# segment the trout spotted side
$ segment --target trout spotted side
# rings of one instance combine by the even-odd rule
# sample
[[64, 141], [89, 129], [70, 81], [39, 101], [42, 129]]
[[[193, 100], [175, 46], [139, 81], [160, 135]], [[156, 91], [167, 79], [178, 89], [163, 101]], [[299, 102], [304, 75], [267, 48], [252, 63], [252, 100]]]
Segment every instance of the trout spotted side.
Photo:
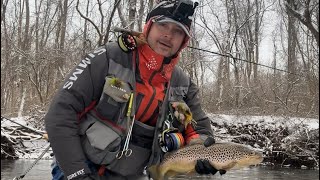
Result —
[[262, 152], [255, 150], [251, 147], [240, 144], [234, 143], [217, 143], [211, 146], [207, 147], [202, 144], [197, 144], [184, 147], [173, 152], [167, 153], [162, 161], [159, 165], [154, 165], [148, 168], [150, 175], [153, 180], [162, 180], [166, 178], [174, 176], [178, 174], [187, 174], [195, 172], [195, 167], [197, 159], [207, 159], [214, 168], [220, 171], [227, 171], [231, 169], [237, 169], [254, 165], [261, 163], [263, 161]]

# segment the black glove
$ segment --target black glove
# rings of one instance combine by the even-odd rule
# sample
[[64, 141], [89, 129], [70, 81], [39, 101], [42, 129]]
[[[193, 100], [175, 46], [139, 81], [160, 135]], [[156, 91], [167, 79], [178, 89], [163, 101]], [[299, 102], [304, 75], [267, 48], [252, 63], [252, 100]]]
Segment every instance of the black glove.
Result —
[[[222, 175], [226, 173], [226, 171], [224, 170], [218, 170], [212, 166], [208, 160], [204, 159], [198, 159], [196, 165], [195, 164], [195, 169], [198, 174], [210, 174], [214, 175], [215, 173], [219, 171], [220, 174]], [[214, 144], [215, 143], [215, 139], [211, 136], [209, 136], [204, 142], [204, 146], [207, 147], [208, 147]]]
[[204, 142], [204, 146], [207, 147], [208, 147], [214, 144], [215, 143], [215, 139], [211, 136], [209, 136]]

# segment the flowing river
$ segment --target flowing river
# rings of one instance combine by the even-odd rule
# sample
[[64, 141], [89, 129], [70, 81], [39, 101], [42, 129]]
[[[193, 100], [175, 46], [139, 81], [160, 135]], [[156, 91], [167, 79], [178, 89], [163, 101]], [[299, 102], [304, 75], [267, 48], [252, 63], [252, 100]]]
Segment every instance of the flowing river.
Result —
[[[174, 178], [170, 178], [170, 180], [182, 180], [186, 179], [207, 180], [319, 180], [319, 170], [302, 169], [286, 168], [276, 168], [260, 166], [256, 166], [239, 170], [231, 170], [221, 177], [218, 173], [213, 176], [195, 176], [191, 177], [183, 176], [179, 176]], [[20, 160], [1, 160], [1, 180], [11, 180], [15, 177], [17, 177], [24, 173], [31, 165], [35, 160]], [[25, 176], [22, 180], [51, 180], [51, 169], [50, 165], [52, 160], [40, 160]]]

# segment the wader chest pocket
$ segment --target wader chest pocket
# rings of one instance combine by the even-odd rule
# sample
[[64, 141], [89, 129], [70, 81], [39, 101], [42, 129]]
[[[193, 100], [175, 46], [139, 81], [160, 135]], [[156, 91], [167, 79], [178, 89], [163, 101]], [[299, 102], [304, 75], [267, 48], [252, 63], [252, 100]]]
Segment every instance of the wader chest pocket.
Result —
[[[132, 155], [128, 157], [123, 157], [111, 164], [107, 168], [112, 171], [123, 176], [128, 176], [138, 174], [142, 174], [144, 170], [145, 167], [149, 161], [149, 157], [150, 159], [152, 145], [154, 133], [155, 128], [138, 121], [135, 121], [135, 123], [132, 130], [132, 138], [130, 142], [129, 147], [132, 151]], [[151, 144], [151, 145], [147, 147], [143, 147], [144, 144]]]
[[117, 153], [120, 149], [121, 143], [121, 138], [118, 133], [105, 124], [99, 121], [96, 121], [87, 129], [83, 138], [82, 142], [84, 151], [86, 155], [89, 160], [96, 164], [102, 164], [107, 165], [111, 163], [115, 158]]

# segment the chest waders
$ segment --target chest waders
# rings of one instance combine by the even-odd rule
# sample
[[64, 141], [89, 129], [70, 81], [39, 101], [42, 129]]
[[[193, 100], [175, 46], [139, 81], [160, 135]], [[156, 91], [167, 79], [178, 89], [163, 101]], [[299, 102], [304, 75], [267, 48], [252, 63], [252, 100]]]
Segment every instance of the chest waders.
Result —
[[[128, 176], [136, 174], [142, 174], [150, 156], [154, 131], [155, 128], [146, 124], [134, 120], [136, 108], [136, 97], [134, 93], [131, 93], [128, 101], [120, 102], [110, 94], [110, 90], [104, 90], [99, 101], [95, 107], [87, 113], [81, 121], [80, 126], [80, 131], [82, 146], [86, 156], [91, 161], [96, 164], [101, 165], [101, 172], [104, 168], [118, 174], [124, 176]], [[135, 92], [135, 72], [133, 67], [134, 61], [130, 58], [130, 54], [121, 53], [120, 56], [115, 56], [111, 53], [107, 55], [109, 64], [107, 77], [113, 77], [119, 79], [122, 83], [127, 84], [132, 88], [131, 92]], [[107, 46], [107, 52], [114, 52], [113, 46]], [[121, 62], [126, 60], [125, 65]], [[129, 64], [128, 62], [133, 62]]]

